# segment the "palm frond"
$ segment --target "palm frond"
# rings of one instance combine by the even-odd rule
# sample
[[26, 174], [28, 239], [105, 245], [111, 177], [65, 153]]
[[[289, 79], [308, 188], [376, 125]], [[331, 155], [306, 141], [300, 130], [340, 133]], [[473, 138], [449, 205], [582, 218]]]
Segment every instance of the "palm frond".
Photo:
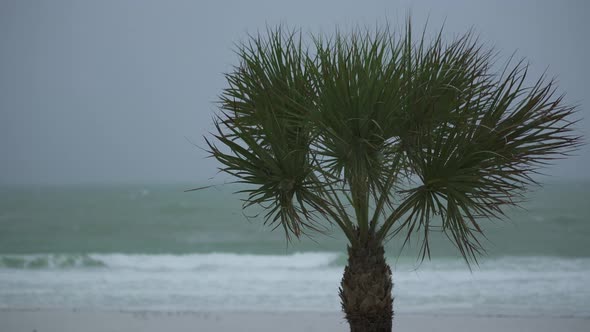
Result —
[[306, 228], [319, 230], [313, 222], [313, 210], [323, 211], [315, 194], [318, 183], [314, 179], [313, 169], [310, 163], [309, 149], [311, 142], [311, 133], [306, 115], [310, 111], [311, 91], [307, 70], [302, 64], [307, 52], [303, 47], [300, 34], [293, 32], [285, 32], [280, 28], [268, 33], [268, 38], [252, 37], [248, 43], [240, 46], [237, 53], [242, 63], [226, 76], [229, 87], [224, 90], [220, 98], [222, 112], [215, 121], [215, 141], [225, 147], [228, 151], [223, 150], [208, 139], [207, 143], [212, 156], [225, 165], [221, 170], [237, 177], [240, 182], [257, 186], [243, 191], [248, 195], [243, 206], [261, 205], [266, 208], [265, 221], [271, 224], [283, 227], [287, 235], [293, 234], [299, 237]]
[[[563, 104], [562, 96], [555, 97], [554, 81], [546, 83], [542, 78], [532, 86], [526, 88], [527, 68], [522, 61], [508, 70], [508, 74], [497, 78], [488, 72], [488, 52], [481, 56], [473, 45], [467, 48], [475, 53], [467, 58], [465, 50], [455, 53], [452, 46], [440, 60], [431, 63], [443, 77], [446, 70], [451, 72], [452, 80], [441, 86], [454, 91], [451, 99], [440, 99], [441, 94], [432, 89], [412, 89], [415, 95], [408, 106], [427, 112], [423, 108], [431, 108], [437, 115], [413, 120], [401, 138], [401, 145], [411, 164], [412, 171], [420, 180], [420, 185], [406, 192], [407, 196], [396, 212], [383, 225], [380, 234], [384, 238], [398, 217], [400, 221], [393, 230], [393, 235], [406, 231], [406, 242], [413, 232], [422, 231], [422, 258], [429, 257], [428, 233], [432, 230], [431, 222], [436, 215], [442, 219], [442, 230], [456, 246], [467, 261], [477, 262], [477, 256], [484, 250], [477, 238], [484, 233], [478, 220], [503, 217], [506, 207], [518, 204], [529, 185], [536, 183], [532, 176], [540, 166], [573, 150], [580, 144], [580, 137], [573, 134], [573, 121], [569, 120], [576, 108]], [[430, 85], [439, 80], [430, 76], [417, 77], [413, 84]], [[455, 45], [467, 45], [465, 38]]]

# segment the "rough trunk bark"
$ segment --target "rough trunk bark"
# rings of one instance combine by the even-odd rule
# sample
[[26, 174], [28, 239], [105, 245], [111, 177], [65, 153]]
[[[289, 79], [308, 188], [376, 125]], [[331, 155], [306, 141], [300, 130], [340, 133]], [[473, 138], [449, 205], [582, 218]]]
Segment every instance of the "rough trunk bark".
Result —
[[348, 246], [348, 264], [345, 268], [340, 290], [343, 311], [350, 326], [350, 332], [392, 332], [393, 307], [391, 270], [384, 259], [384, 249], [382, 245], [369, 242], [367, 245], [357, 248]]

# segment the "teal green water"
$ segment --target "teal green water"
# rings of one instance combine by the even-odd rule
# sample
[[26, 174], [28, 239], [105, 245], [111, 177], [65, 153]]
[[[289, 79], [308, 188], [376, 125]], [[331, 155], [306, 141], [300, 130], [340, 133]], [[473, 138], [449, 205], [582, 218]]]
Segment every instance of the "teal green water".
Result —
[[[239, 196], [231, 193], [237, 188], [227, 185], [194, 192], [183, 192], [192, 186], [157, 185], [122, 186], [50, 186], [4, 187], [0, 189], [0, 253], [13, 254], [54, 253], [142, 253], [150, 254], [169, 253], [175, 254], [220, 252], [266, 254], [314, 251], [344, 252], [346, 244], [338, 230], [328, 226], [328, 232], [288, 244], [281, 229], [274, 230], [263, 225], [261, 218], [247, 219], [245, 215], [255, 215], [257, 210], [242, 212]], [[585, 257], [590, 256], [590, 203], [590, 182], [548, 184], [529, 195], [529, 202], [524, 204], [525, 210], [513, 209], [509, 211], [510, 220], [498, 221], [482, 221], [488, 239], [484, 241], [489, 256], [519, 255]], [[456, 256], [456, 252], [444, 236], [434, 236], [432, 253], [436, 256]], [[390, 256], [399, 256], [401, 239], [394, 239], [387, 244]], [[415, 255], [415, 250], [407, 247], [400, 255], [405, 256]]]

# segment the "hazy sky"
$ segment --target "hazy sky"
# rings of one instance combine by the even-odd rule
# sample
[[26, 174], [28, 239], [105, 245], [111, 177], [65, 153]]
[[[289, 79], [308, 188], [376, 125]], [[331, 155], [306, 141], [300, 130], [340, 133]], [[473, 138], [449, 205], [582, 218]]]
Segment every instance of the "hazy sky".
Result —
[[[202, 145], [202, 136], [210, 129], [215, 100], [224, 84], [223, 74], [236, 62], [232, 49], [234, 43], [244, 39], [247, 33], [279, 23], [309, 31], [332, 31], [336, 24], [346, 27], [389, 21], [396, 24], [411, 8], [416, 25], [421, 25], [429, 14], [432, 27], [438, 27], [446, 17], [446, 36], [465, 32], [472, 25], [484, 41], [495, 45], [505, 58], [518, 49], [518, 55], [529, 58], [533, 73], [539, 74], [549, 65], [549, 75], [558, 75], [561, 91], [567, 92], [567, 101], [581, 105], [579, 116], [587, 118], [590, 113], [589, 24], [590, 5], [585, 1], [344, 1], [340, 0], [256, 1], [96, 0], [48, 1], [0, 0], [0, 183], [167, 182], [199, 183], [216, 174], [216, 163], [186, 140]], [[558, 178], [589, 177], [590, 149], [584, 146], [577, 156], [561, 162], [546, 171]], [[588, 138], [590, 122], [584, 119], [579, 125], [580, 131]]]

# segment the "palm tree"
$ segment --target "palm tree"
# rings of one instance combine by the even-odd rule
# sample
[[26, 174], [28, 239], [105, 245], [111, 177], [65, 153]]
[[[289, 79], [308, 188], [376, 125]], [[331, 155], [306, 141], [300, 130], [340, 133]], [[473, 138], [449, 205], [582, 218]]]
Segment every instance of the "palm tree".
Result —
[[261, 205], [264, 209], [265, 223], [283, 228], [288, 240], [311, 231], [323, 231], [327, 221], [341, 229], [348, 241], [348, 263], [345, 268], [340, 290], [342, 307], [352, 331], [391, 331], [393, 318], [392, 275], [384, 256], [384, 242], [398, 236], [404, 243], [417, 234], [420, 240], [420, 259], [430, 258], [429, 234], [436, 230], [447, 235], [468, 264], [474, 263], [481, 252], [482, 220], [502, 218], [506, 207], [518, 205], [529, 185], [537, 183], [533, 176], [541, 166], [574, 150], [580, 143], [580, 137], [573, 134], [571, 117], [576, 108], [564, 104], [561, 95], [557, 95], [554, 81], [541, 78], [528, 85], [527, 63], [510, 61], [497, 72], [494, 54], [469, 33], [448, 42], [443, 41], [442, 31], [430, 39], [423, 32], [416, 40], [409, 21], [402, 32], [397, 34], [388, 27], [371, 31], [357, 29], [347, 34], [338, 32], [333, 37], [315, 36], [307, 45], [301, 33], [278, 28], [253, 36], [236, 48], [240, 63], [225, 75], [228, 85], [220, 95], [220, 112], [215, 118], [216, 131], [206, 138], [209, 153], [222, 164], [220, 170], [237, 178], [237, 182], [249, 184], [243, 206]]

